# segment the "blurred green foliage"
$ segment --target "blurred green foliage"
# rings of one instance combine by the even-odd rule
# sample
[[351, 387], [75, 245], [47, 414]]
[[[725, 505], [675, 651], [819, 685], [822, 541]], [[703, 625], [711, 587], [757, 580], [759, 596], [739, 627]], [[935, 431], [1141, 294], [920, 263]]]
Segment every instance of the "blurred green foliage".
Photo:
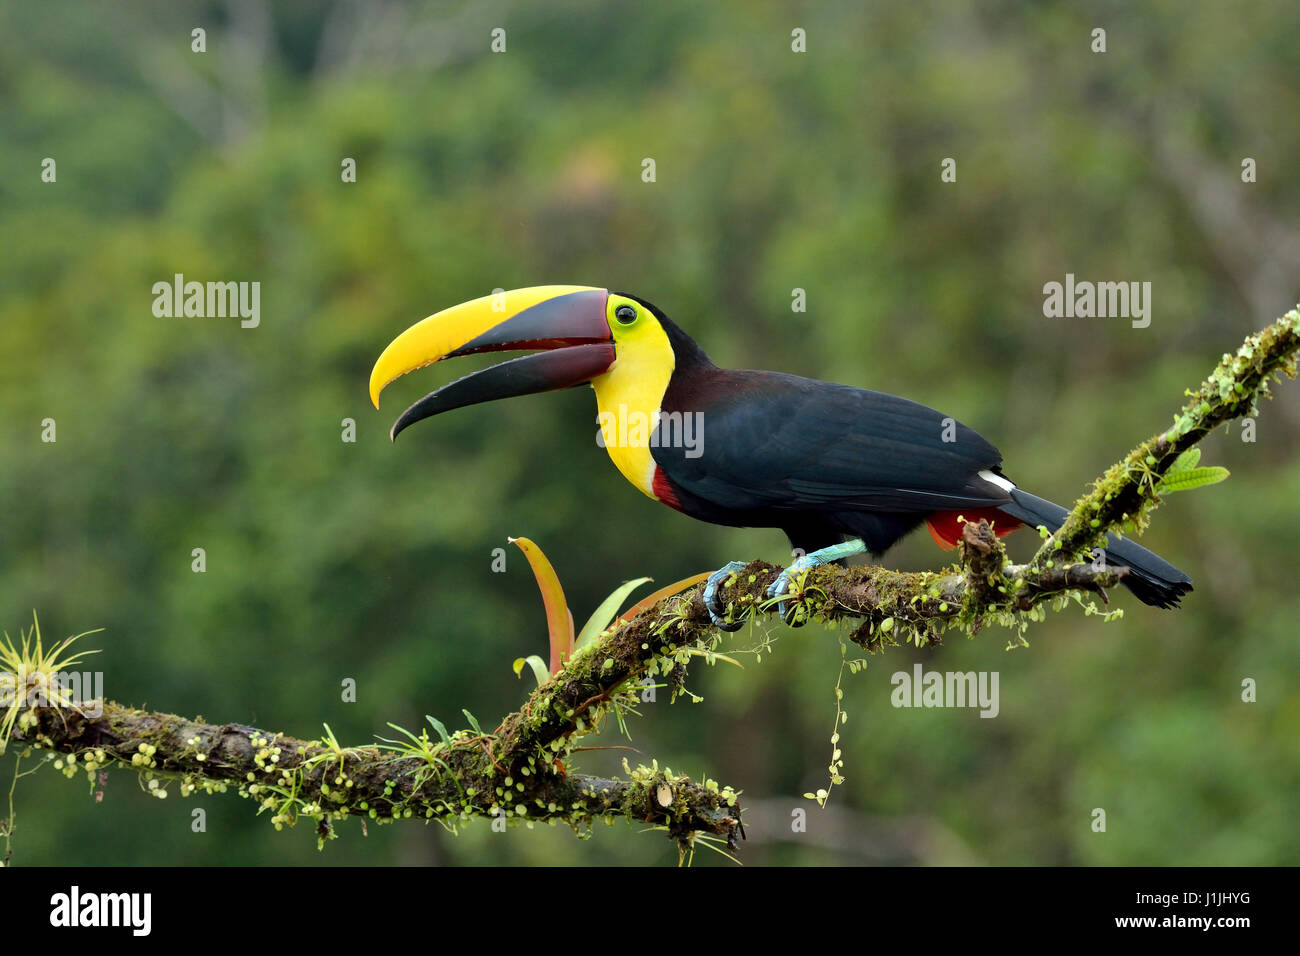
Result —
[[[1018, 483], [1065, 503], [1138, 440], [1159, 429], [1222, 353], [1297, 301], [1300, 17], [1293, 2], [1023, 3], [721, 3], [181, 4], [160, 1], [123, 8], [84, 1], [0, 8], [0, 356], [0, 608], [11, 635], [37, 611], [52, 638], [98, 626], [108, 696], [125, 702], [313, 737], [327, 720], [346, 744], [469, 708], [485, 722], [516, 707], [526, 691], [509, 663], [547, 645], [540, 599], [521, 555], [491, 574], [491, 550], [524, 533], [546, 548], [580, 619], [622, 580], [646, 574], [664, 583], [736, 558], [785, 558], [781, 534], [695, 524], [631, 490], [595, 444], [594, 404], [585, 389], [478, 407], [420, 425], [391, 446], [386, 429], [403, 404], [474, 365], [420, 372], [398, 383], [379, 414], [366, 403], [369, 365], [392, 336], [422, 316], [497, 288], [573, 282], [635, 292], [662, 306], [722, 364], [779, 369], [903, 394], [957, 416], [997, 443]], [[1205, 461], [1232, 469], [1226, 484], [1169, 500], [1143, 541], [1191, 573], [1198, 588], [1176, 615], [1145, 608], [1119, 593], [1127, 618], [1110, 626], [1067, 612], [1032, 630], [1030, 649], [1007, 653], [1002, 632], [926, 652], [897, 648], [845, 683], [847, 782], [797, 836], [787, 824], [802, 792], [824, 786], [839, 648], [831, 632], [786, 630], [763, 663], [693, 673], [703, 703], [648, 704], [631, 742], [646, 757], [736, 786], [774, 825], [750, 828], [747, 863], [937, 862], [1135, 864], [1300, 863], [1300, 657], [1293, 543], [1300, 528], [1300, 387], [1285, 384], [1262, 410], [1253, 444], [1235, 426], [1205, 442]], [[20, 784], [15, 863], [665, 863], [676, 859], [669, 842], [621, 824], [578, 843], [567, 831], [404, 826], [347, 828], [322, 854], [309, 828], [277, 833], [238, 798], [156, 801], [114, 772], [101, 803], [52, 772]], [[1001, 671], [1001, 715], [891, 708], [889, 675], [919, 660], [929, 669]], [[189, 279], [261, 281], [261, 325], [153, 316], [151, 285], [180, 271]], [[1153, 282], [1154, 321], [1043, 318], [1041, 285], [1064, 277]], [[945, 560], [922, 532], [887, 558], [900, 567], [936, 567]], [[585, 753], [586, 769], [617, 773], [620, 751]], [[942, 158], [957, 158], [958, 182], [940, 183]], [[208, 810], [207, 833], [190, 832], [194, 805]], [[193, 28], [207, 28], [207, 53], [189, 51]], [[1258, 183], [1240, 183], [1245, 156], [1258, 161]], [[357, 183], [340, 182], [342, 158], [357, 159]], [[1107, 28], [1107, 53], [1089, 51], [1094, 27]], [[792, 28], [806, 29], [808, 53], [791, 53]], [[507, 52], [488, 52], [496, 26], [507, 29]], [[1245, 677], [1258, 680], [1258, 703], [1240, 701]], [[42, 158], [57, 160], [57, 183], [40, 181]], [[57, 420], [57, 444], [40, 441], [42, 419]], [[1095, 807], [1108, 811], [1108, 833], [1090, 831]], [[808, 312], [791, 312], [792, 289], [806, 289]], [[194, 547], [206, 549], [207, 573], [190, 571]], [[358, 683], [357, 703], [340, 701], [341, 680]], [[657, 182], [641, 181], [643, 158], [656, 159]], [[358, 421], [355, 444], [339, 440], [347, 417]]]

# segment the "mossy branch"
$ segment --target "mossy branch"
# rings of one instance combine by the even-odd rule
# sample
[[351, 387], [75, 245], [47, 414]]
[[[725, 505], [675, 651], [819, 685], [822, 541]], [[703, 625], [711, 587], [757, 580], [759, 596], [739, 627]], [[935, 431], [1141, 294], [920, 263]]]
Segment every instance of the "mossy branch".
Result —
[[1039, 569], [1055, 557], [1079, 555], [1101, 543], [1109, 529], [1141, 533], [1146, 527], [1150, 512], [1160, 503], [1158, 484], [1182, 453], [1192, 448], [1217, 427], [1237, 418], [1258, 414], [1258, 399], [1269, 394], [1270, 381], [1281, 373], [1296, 378], [1296, 354], [1300, 347], [1300, 305], [1266, 328], [1248, 337], [1234, 355], [1225, 353], [1219, 364], [1197, 390], [1186, 392], [1188, 399], [1170, 428], [1138, 445], [1121, 461], [1112, 466], [1074, 506], [1064, 525], [1046, 541], [1030, 563]]
[[[465, 730], [431, 739], [426, 731], [401, 745], [341, 748], [335, 740], [305, 741], [236, 724], [217, 725], [105, 703], [98, 717], [64, 705], [27, 706], [13, 723], [15, 741], [77, 756], [63, 771], [96, 773], [105, 764], [124, 763], [152, 778], [180, 778], [183, 791], [237, 789], [273, 811], [277, 827], [304, 816], [316, 820], [323, 841], [335, 820], [357, 815], [383, 821], [411, 818], [436, 819], [451, 828], [471, 816], [506, 817], [512, 822], [565, 822], [581, 829], [597, 818], [642, 820], [667, 831], [685, 855], [700, 836], [734, 846], [742, 831], [737, 793], [708, 780], [696, 784], [657, 765], [628, 768], [628, 780], [607, 780], [574, 773], [569, 767], [578, 739], [601, 729], [613, 713], [619, 721], [636, 712], [643, 686], [664, 680], [675, 697], [693, 660], [713, 658], [721, 634], [710, 622], [699, 587], [663, 600], [582, 649], [493, 731]], [[792, 622], [858, 620], [850, 639], [872, 652], [902, 640], [933, 644], [950, 627], [973, 633], [994, 622], [1022, 634], [1029, 623], [1045, 616], [1044, 601], [1084, 603], [1085, 593], [1101, 597], [1122, 580], [1126, 569], [1077, 560], [1112, 530], [1140, 531], [1160, 499], [1159, 482], [1178, 458], [1220, 424], [1257, 411], [1257, 402], [1278, 372], [1294, 376], [1300, 331], [1300, 308], [1247, 339], [1235, 355], [1226, 355], [1164, 432], [1145, 441], [1099, 478], [1028, 564], [1013, 565], [987, 523], [967, 524], [960, 545], [960, 564], [941, 572], [909, 573], [874, 567], [820, 567], [794, 574], [789, 602]], [[781, 568], [756, 560], [732, 577], [723, 594], [733, 613], [757, 618], [777, 611], [766, 590]]]
[[435, 819], [452, 829], [474, 816], [498, 818], [504, 823], [563, 822], [581, 831], [599, 817], [611, 822], [619, 816], [662, 829], [688, 849], [698, 834], [714, 835], [733, 846], [741, 825], [735, 795], [710, 782], [698, 784], [655, 767], [634, 769], [626, 781], [566, 772], [557, 759], [531, 769], [519, 760], [513, 773], [497, 766], [496, 737], [461, 730], [446, 742], [431, 741], [426, 751], [397, 752], [377, 746], [342, 748], [334, 741], [307, 741], [241, 724], [218, 724], [125, 707], [111, 701], [95, 701], [81, 707], [37, 706], [23, 710], [13, 742], [68, 755], [55, 765], [69, 777], [86, 773], [93, 783], [105, 767], [126, 767], [143, 774], [155, 796], [166, 797], [168, 781], [179, 782], [181, 794], [235, 791], [260, 803], [277, 829], [305, 817], [315, 821], [321, 841], [333, 835], [332, 824], [351, 816], [383, 823], [406, 819]]

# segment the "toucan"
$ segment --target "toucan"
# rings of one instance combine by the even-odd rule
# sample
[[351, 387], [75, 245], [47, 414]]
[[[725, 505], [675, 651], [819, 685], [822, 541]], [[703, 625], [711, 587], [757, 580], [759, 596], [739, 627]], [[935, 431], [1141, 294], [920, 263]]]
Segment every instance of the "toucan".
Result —
[[[372, 370], [368, 389], [376, 409], [382, 389], [401, 375], [447, 358], [494, 351], [533, 352], [463, 377], [424, 396], [404, 411], [391, 428], [392, 439], [415, 422], [450, 410], [503, 398], [590, 384], [596, 393], [602, 442], [618, 470], [642, 493], [696, 519], [727, 526], [783, 529], [799, 558], [771, 585], [770, 597], [786, 596], [790, 573], [864, 552], [879, 557], [903, 536], [925, 524], [938, 545], [951, 550], [961, 537], [961, 521], [988, 520], [1000, 537], [1022, 526], [1058, 529], [1068, 514], [1065, 508], [1019, 489], [1003, 472], [1000, 452], [971, 428], [927, 406], [894, 395], [772, 371], [720, 369], [660, 308], [637, 296], [584, 286], [541, 286], [496, 293], [437, 312], [405, 330], [383, 350]], [[1189, 576], [1133, 541], [1109, 535], [1104, 560], [1129, 569], [1121, 581], [1143, 604], [1173, 608], [1192, 587]], [[710, 576], [703, 597], [715, 624], [728, 630], [739, 626], [718, 603], [718, 585], [744, 564], [732, 561]], [[687, 443], [684, 423], [698, 424]]]

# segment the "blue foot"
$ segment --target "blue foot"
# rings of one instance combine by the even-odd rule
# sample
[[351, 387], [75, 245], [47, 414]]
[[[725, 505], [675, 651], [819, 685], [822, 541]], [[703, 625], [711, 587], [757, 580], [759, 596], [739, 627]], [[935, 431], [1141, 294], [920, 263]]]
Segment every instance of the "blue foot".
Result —
[[[767, 592], [769, 598], [779, 597], [788, 593], [791, 572], [797, 573], [827, 563], [867, 551], [866, 547], [862, 539], [853, 539], [843, 543], [823, 548], [798, 558], [787, 568], [780, 573]], [[793, 625], [795, 622], [788, 620], [786, 602], [782, 599], [778, 604], [778, 612], [782, 619]]]
[[738, 561], [732, 561], [710, 575], [706, 582], [703, 597], [703, 601], [713, 624], [720, 629], [729, 632], [734, 632], [742, 626], [743, 622], [739, 621], [730, 622], [726, 620], [726, 608], [720, 605], [717, 598], [717, 592], [719, 585], [734, 573], [744, 568], [746, 563]]

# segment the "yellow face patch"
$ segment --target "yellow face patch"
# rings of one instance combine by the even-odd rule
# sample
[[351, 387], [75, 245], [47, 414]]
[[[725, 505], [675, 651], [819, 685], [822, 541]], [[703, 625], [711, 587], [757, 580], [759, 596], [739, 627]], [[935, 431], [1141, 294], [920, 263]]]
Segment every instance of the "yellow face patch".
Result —
[[606, 449], [617, 468], [638, 489], [653, 498], [653, 479], [656, 466], [650, 451], [650, 438], [657, 424], [662, 400], [675, 366], [675, 356], [667, 335], [652, 312], [635, 300], [610, 293], [606, 304], [607, 318], [615, 343], [617, 358], [609, 370], [592, 380], [598, 403], [598, 418]]

